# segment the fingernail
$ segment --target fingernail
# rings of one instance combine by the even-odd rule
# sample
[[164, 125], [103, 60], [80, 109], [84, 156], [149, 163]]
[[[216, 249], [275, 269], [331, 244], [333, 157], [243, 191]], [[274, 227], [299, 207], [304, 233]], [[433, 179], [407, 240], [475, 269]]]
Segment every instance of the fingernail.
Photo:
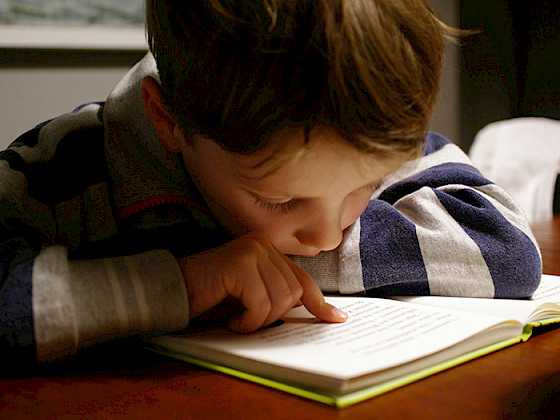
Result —
[[333, 313], [339, 318], [347, 319], [348, 317], [348, 315], [346, 313], [339, 309], [335, 307], [333, 307]]

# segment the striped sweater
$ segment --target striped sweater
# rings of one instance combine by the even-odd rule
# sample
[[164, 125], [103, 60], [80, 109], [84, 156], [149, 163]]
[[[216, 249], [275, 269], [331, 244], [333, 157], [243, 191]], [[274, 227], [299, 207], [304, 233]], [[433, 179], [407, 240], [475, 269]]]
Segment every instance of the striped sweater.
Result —
[[[145, 114], [140, 94], [140, 82], [144, 76], [157, 74], [153, 57], [148, 55], [121, 80], [105, 102], [87, 104], [70, 113], [44, 123], [18, 138], [8, 149], [0, 153], [0, 348], [3, 353], [47, 361], [74, 354], [79, 348], [99, 342], [139, 334], [159, 334], [185, 328], [189, 322], [187, 293], [176, 259], [227, 241], [191, 181], [180, 157], [163, 148]], [[501, 188], [484, 178], [458, 147], [433, 132], [426, 137], [424, 155], [385, 178], [359, 220], [347, 229], [340, 247], [312, 258], [292, 257], [314, 278], [324, 292], [378, 296], [410, 294], [524, 298], [530, 296], [540, 282], [541, 262], [537, 244], [519, 207]]]

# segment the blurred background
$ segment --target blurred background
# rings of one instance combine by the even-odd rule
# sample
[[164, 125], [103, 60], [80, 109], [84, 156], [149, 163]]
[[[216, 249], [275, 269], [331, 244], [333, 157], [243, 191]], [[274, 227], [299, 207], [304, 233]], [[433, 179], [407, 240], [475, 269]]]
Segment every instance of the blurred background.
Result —
[[[144, 55], [146, 50], [143, 23], [144, 1], [139, 0], [0, 0], [0, 147], [4, 148], [20, 134], [45, 120], [69, 111], [82, 103], [104, 100], [114, 85], [134, 63]], [[452, 26], [480, 30], [479, 34], [447, 48], [440, 100], [431, 127], [468, 151], [476, 132], [490, 122], [518, 116], [535, 115], [560, 119], [560, 53], [560, 11], [557, 0], [533, 0], [529, 2], [498, 0], [430, 0], [442, 20]]]

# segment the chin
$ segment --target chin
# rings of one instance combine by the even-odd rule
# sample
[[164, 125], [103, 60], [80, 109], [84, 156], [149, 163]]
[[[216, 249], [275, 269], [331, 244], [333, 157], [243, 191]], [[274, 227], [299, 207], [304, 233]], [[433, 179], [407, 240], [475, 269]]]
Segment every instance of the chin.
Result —
[[285, 252], [286, 255], [299, 256], [303, 257], [310, 258], [317, 256], [321, 251], [319, 250], [315, 250], [317, 251], [311, 251], [289, 252]]
[[303, 257], [307, 257], [310, 258], [315, 257], [322, 251], [317, 251], [317, 252], [305, 254], [299, 254]]
[[281, 252], [286, 255], [298, 256], [305, 257], [314, 257], [318, 255], [322, 250], [314, 247], [292, 242], [285, 244], [285, 246], [279, 245], [281, 244], [276, 245], [272, 242], [275, 247]]

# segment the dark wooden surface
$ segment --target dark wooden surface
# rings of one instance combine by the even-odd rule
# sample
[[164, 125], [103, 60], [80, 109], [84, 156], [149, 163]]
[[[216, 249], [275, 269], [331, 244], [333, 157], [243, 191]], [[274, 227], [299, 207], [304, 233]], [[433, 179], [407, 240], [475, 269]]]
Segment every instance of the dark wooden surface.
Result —
[[549, 221], [540, 222], [532, 224], [532, 229], [541, 249], [543, 260], [543, 272], [549, 274], [555, 274], [560, 275], [560, 216], [557, 217]]
[[[237, 379], [203, 370], [186, 364], [141, 351], [133, 344], [91, 351], [60, 365], [4, 372], [0, 377], [0, 419], [202, 419], [257, 419], [261, 420], [288, 419], [398, 419], [415, 418], [438, 419], [560, 419], [560, 329], [544, 328], [526, 342], [497, 352], [348, 408], [339, 410]], [[560, 217], [552, 221], [535, 224], [534, 231], [543, 253], [545, 273], [560, 274]]]

